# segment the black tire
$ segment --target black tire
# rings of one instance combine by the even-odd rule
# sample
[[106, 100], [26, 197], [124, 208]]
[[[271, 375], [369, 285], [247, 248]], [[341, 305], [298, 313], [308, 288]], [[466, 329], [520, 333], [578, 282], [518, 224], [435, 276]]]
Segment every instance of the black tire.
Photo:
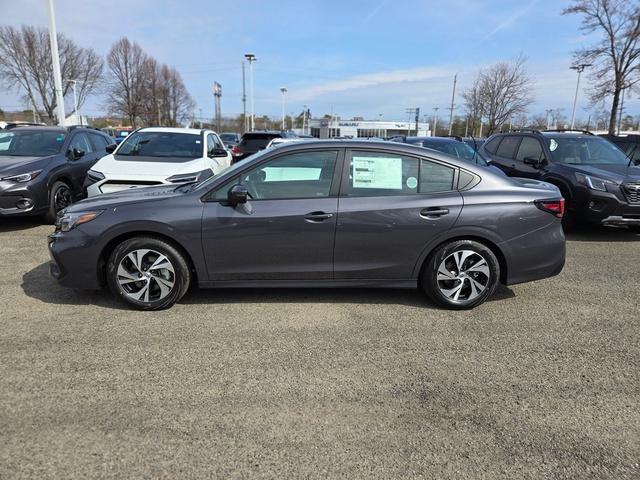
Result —
[[[141, 310], [159, 310], [169, 308], [183, 297], [190, 285], [191, 275], [188, 263], [184, 255], [175, 247], [162, 239], [151, 237], [135, 237], [124, 241], [117, 246], [110, 255], [106, 267], [106, 278], [111, 291], [120, 299], [128, 305]], [[171, 267], [154, 270], [149, 269], [160, 258], [156, 254], [165, 256]], [[128, 275], [133, 272], [142, 279], [139, 281], [130, 280], [131, 277], [121, 275], [119, 269], [122, 263], [123, 268]], [[139, 259], [140, 268], [137, 268], [131, 258]], [[168, 284], [172, 284], [169, 292], [164, 295], [162, 286], [169, 289]], [[141, 256], [138, 251], [149, 250], [150, 252]], [[142, 292], [140, 299], [133, 298]], [[148, 293], [143, 292], [146, 284]], [[129, 282], [122, 286], [121, 282]], [[127, 257], [130, 253], [134, 257]]]
[[[461, 310], [474, 308], [482, 303], [493, 294], [499, 282], [500, 274], [500, 266], [495, 254], [484, 244], [470, 240], [455, 240], [440, 246], [431, 254], [425, 263], [421, 278], [421, 286], [430, 299], [438, 305], [450, 309]], [[451, 279], [438, 280], [438, 270], [441, 265], [446, 266], [447, 275], [451, 275]], [[454, 292], [450, 297], [444, 294], [443, 289], [452, 292], [457, 289], [459, 290], [457, 298]], [[456, 267], [456, 257], [462, 259], [461, 270]], [[476, 285], [484, 286], [484, 290], [480, 290]], [[477, 267], [467, 272], [473, 266]], [[481, 259], [486, 262], [482, 265]], [[461, 275], [462, 279], [456, 278]], [[473, 252], [468, 254], [463, 252]]]
[[54, 223], [56, 219], [58, 212], [71, 204], [73, 200], [71, 187], [66, 182], [61, 181], [54, 182], [49, 191], [49, 207], [44, 216], [45, 221], [48, 223]]

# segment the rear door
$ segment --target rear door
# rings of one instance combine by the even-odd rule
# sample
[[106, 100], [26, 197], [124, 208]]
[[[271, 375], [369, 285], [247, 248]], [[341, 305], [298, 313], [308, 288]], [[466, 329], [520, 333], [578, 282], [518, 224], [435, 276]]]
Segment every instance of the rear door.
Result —
[[[340, 174], [339, 149], [325, 149], [283, 154], [269, 159], [247, 169], [217, 189], [205, 203], [202, 225], [202, 240], [210, 281], [238, 280], [252, 281], [273, 280], [308, 280], [331, 279], [333, 275], [333, 253], [338, 200], [337, 196]], [[231, 206], [226, 203], [228, 189], [239, 183], [245, 185], [252, 196], [246, 204]]]
[[411, 279], [414, 267], [427, 243], [436, 236], [452, 227], [462, 210], [462, 196], [454, 189], [457, 179], [458, 170], [450, 165], [427, 158], [374, 150], [348, 150], [345, 158], [339, 205], [334, 258], [334, 278], [339, 279], [390, 279], [407, 280]]
[[515, 162], [515, 157], [521, 138], [519, 135], [505, 135], [502, 139], [492, 157], [492, 163], [505, 172], [509, 176], [518, 176]]

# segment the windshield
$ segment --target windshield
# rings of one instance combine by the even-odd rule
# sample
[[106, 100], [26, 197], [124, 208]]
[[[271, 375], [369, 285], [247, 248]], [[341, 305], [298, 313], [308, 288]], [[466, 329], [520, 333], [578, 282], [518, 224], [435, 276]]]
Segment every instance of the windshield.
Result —
[[473, 162], [483, 166], [488, 166], [486, 160], [471, 147], [465, 143], [456, 141], [447, 142], [433, 141], [426, 140], [421, 142], [423, 147], [435, 150], [469, 161], [473, 161]]
[[119, 158], [122, 157], [151, 157], [157, 161], [168, 162], [184, 162], [203, 156], [203, 149], [201, 136], [197, 134], [166, 132], [156, 132], [140, 131], [127, 136], [118, 149], [116, 153], [116, 159], [121, 160], [133, 160], [138, 161], [142, 159], [138, 158]]
[[65, 134], [61, 132], [51, 131], [33, 131], [35, 130], [23, 131], [14, 130], [7, 132], [0, 132], [0, 155], [23, 156], [46, 156], [59, 154], [65, 139]]
[[588, 165], [604, 164], [615, 165], [629, 165], [629, 160], [621, 150], [613, 144], [606, 140], [598, 137], [555, 137], [547, 138], [548, 145], [554, 161], [565, 164]]
[[219, 135], [220, 139], [224, 141], [235, 141], [238, 139], [237, 138], [236, 134], [230, 133], [223, 133]]

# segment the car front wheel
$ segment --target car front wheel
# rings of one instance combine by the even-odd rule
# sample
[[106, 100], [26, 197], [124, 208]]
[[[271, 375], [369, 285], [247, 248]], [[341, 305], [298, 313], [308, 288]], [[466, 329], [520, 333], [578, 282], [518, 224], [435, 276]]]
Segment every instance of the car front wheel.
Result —
[[190, 282], [190, 270], [184, 255], [172, 245], [158, 238], [146, 237], [137, 237], [124, 241], [116, 247], [110, 256], [107, 265], [106, 277], [110, 288], [119, 298], [129, 305], [142, 310], [158, 310], [168, 308], [181, 299], [188, 289]]
[[493, 252], [487, 247], [479, 242], [468, 240], [457, 240], [441, 246], [429, 257], [422, 274], [422, 287], [427, 294], [436, 304], [451, 309], [470, 309], [484, 302], [496, 289], [500, 275], [499, 263]]
[[56, 181], [51, 187], [49, 193], [49, 207], [45, 216], [45, 220], [49, 223], [54, 223], [56, 219], [57, 213], [68, 206], [72, 203], [72, 193], [68, 184], [62, 181]]

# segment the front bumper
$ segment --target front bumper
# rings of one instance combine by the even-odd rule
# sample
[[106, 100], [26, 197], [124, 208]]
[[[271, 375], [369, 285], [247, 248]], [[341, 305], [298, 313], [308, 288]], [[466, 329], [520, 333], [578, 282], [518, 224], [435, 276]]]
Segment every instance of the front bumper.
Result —
[[96, 248], [90, 248], [94, 245], [90, 237], [86, 235], [78, 227], [68, 232], [54, 232], [48, 236], [48, 246], [50, 257], [49, 270], [52, 277], [62, 286], [83, 289], [101, 289], [101, 284], [98, 269], [98, 256]]
[[619, 226], [640, 226], [640, 213], [636, 215], [612, 215], [607, 217], [600, 222], [604, 225]]
[[575, 198], [571, 207], [574, 213], [578, 219], [591, 223], [606, 225], [626, 225], [630, 224], [637, 225], [636, 221], [640, 221], [640, 204], [630, 204], [621, 192], [605, 192], [586, 190]]
[[0, 181], [0, 216], [36, 215], [41, 213], [48, 208], [48, 194], [46, 186], [39, 188], [40, 184], [26, 184], [12, 183], [5, 181]]

